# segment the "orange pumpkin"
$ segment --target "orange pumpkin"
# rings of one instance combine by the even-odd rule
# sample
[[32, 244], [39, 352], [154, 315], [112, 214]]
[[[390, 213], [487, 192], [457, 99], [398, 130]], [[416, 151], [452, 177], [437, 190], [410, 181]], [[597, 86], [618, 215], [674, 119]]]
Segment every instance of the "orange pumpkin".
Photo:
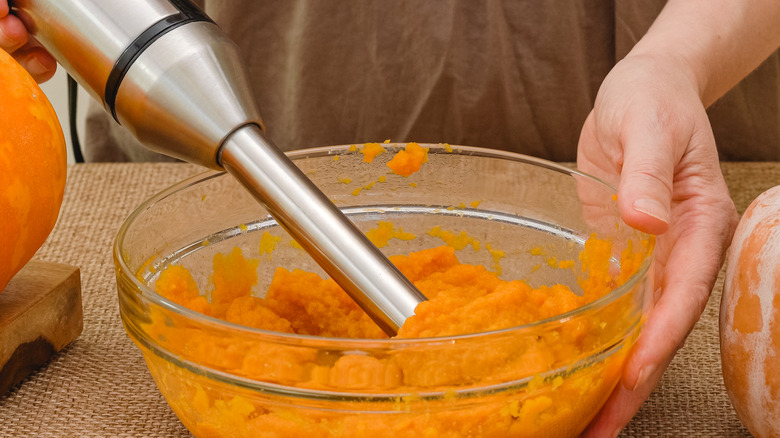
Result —
[[739, 222], [727, 258], [726, 274], [720, 310], [720, 336], [723, 378], [732, 403], [740, 419], [755, 437], [780, 437], [780, 185], [763, 193], [752, 202]]
[[63, 197], [67, 162], [64, 137], [55, 112], [47, 98], [33, 79], [10, 55], [0, 49], [0, 292], [4, 289], [9, 280], [24, 266], [41, 246], [55, 225]]

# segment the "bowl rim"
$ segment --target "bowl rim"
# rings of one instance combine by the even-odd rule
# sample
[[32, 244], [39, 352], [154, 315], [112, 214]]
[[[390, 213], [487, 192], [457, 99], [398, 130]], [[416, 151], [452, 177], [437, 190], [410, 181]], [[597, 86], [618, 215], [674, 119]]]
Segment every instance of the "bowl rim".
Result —
[[[207, 325], [242, 333], [249, 337], [262, 336], [265, 342], [291, 343], [300, 346], [303, 341], [306, 347], [332, 346], [337, 343], [340, 349], [402, 348], [410, 344], [415, 347], [503, 335], [518, 332], [536, 330], [545, 325], [562, 324], [618, 299], [630, 291], [648, 272], [655, 256], [655, 236], [636, 230], [650, 239], [649, 253], [635, 273], [622, 284], [603, 296], [580, 307], [548, 318], [517, 326], [483, 332], [435, 337], [374, 339], [317, 336], [285, 333], [245, 326], [202, 314], [167, 299], [139, 280], [126, 263], [121, 250], [125, 235], [138, 217], [156, 203], [180, 191], [204, 181], [227, 175], [225, 171], [207, 170], [176, 183], [156, 193], [136, 207], [122, 224], [114, 240], [113, 253], [117, 274], [122, 273], [145, 298], [154, 304], [202, 325]], [[467, 155], [515, 161], [544, 168], [571, 176], [578, 176], [599, 183], [612, 192], [618, 193], [613, 186], [596, 177], [574, 168], [570, 168], [548, 160], [517, 153], [487, 148], [439, 143], [417, 143], [429, 149], [437, 148], [434, 153]], [[316, 158], [356, 153], [355, 144], [346, 144], [294, 150], [286, 153], [293, 161], [308, 158]], [[403, 148], [407, 143], [380, 143], [384, 147]]]

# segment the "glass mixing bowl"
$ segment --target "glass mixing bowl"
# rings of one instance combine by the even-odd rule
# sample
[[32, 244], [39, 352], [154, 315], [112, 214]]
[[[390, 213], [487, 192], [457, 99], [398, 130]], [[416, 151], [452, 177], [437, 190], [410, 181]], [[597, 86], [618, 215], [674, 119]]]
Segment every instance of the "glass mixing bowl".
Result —
[[[386, 151], [367, 164], [358, 147], [342, 146], [296, 151], [288, 155], [360, 229], [367, 231], [388, 222], [404, 236], [380, 242], [383, 253], [394, 255], [449, 244], [461, 262], [485, 267], [507, 280], [521, 279], [533, 287], [561, 284], [582, 295], [585, 282], [602, 285], [608, 293], [579, 308], [529, 324], [482, 333], [414, 339], [352, 339], [289, 334], [251, 328], [201, 314], [158, 295], [154, 287], [161, 274], [173, 266], [186, 267], [206, 300], [213, 285], [213, 257], [239, 248], [246, 257], [257, 261], [257, 284], [251, 285], [252, 294], [262, 298], [277, 267], [323, 273], [239, 184], [224, 173], [209, 172], [184, 181], [152, 197], [131, 214], [118, 233], [114, 253], [121, 316], [127, 333], [141, 350], [157, 386], [181, 421], [197, 436], [340, 437], [350, 436], [525, 437], [562, 437], [579, 435], [604, 403], [620, 377], [626, 356], [640, 329], [646, 309], [654, 239], [621, 222], [614, 189], [596, 179], [560, 165], [522, 155], [479, 148], [428, 144], [428, 162], [407, 178], [391, 172], [385, 165], [402, 144], [384, 144]], [[608, 245], [608, 266], [597, 274], [588, 271], [587, 245], [593, 234]], [[273, 235], [273, 252], [264, 239]]]

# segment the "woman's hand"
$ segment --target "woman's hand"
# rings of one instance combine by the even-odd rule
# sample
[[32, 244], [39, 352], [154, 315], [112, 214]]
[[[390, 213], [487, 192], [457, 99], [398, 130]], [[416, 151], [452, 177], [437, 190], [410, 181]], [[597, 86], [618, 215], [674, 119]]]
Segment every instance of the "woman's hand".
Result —
[[4, 50], [12, 55], [32, 76], [40, 84], [50, 79], [56, 71], [57, 64], [54, 58], [34, 40], [30, 36], [21, 20], [10, 13], [8, 4], [6, 0], [0, 0], [0, 49]]
[[657, 235], [655, 281], [654, 306], [650, 310], [642, 331], [627, 360], [621, 382], [587, 431], [586, 437], [614, 437], [630, 420], [658, 382], [676, 352], [681, 346], [704, 310], [738, 219], [737, 214], [721, 173], [715, 142], [695, 77], [683, 61], [663, 56], [630, 55], [615, 66], [602, 84], [593, 110], [584, 124], [578, 148], [578, 168], [617, 185], [619, 210], [626, 223], [638, 229]]
[[582, 170], [618, 185], [618, 207], [625, 222], [634, 227], [657, 235], [654, 304], [649, 311], [643, 330], [629, 356], [619, 385], [586, 431], [586, 437], [614, 437], [630, 420], [653, 389], [704, 310], [737, 223], [738, 217], [721, 173], [716, 146], [705, 108], [717, 100], [780, 46], [780, 4], [775, 0], [755, 0], [747, 3], [728, 0], [669, 0], [647, 33], [630, 52], [607, 76], [600, 89], [592, 112], [584, 124], [578, 148], [578, 165]]

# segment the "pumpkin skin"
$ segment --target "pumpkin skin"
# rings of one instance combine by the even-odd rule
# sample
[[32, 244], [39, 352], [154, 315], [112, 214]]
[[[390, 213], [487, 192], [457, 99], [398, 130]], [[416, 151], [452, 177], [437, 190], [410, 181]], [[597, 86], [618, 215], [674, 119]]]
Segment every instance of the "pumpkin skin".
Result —
[[49, 235], [57, 220], [63, 196], [67, 169], [67, 157], [64, 136], [55, 112], [47, 98], [33, 79], [9, 54], [0, 49], [0, 292], [4, 289], [8, 282], [32, 257]]
[[726, 274], [720, 310], [719, 326], [723, 377], [731, 401], [742, 423], [758, 438], [771, 437], [780, 437], [780, 185], [764, 192], [751, 203], [738, 224], [727, 258]]

